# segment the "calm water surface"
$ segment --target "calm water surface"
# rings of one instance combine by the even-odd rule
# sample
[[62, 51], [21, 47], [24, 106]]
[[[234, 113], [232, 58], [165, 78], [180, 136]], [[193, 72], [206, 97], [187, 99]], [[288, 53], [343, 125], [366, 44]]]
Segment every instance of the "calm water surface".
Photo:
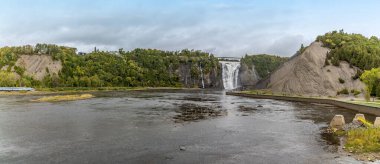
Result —
[[[337, 146], [331, 145], [321, 136], [321, 129], [325, 128], [335, 114], [344, 114], [347, 121], [352, 119], [355, 112], [336, 107], [317, 104], [309, 104], [270, 100], [252, 99], [225, 95], [223, 91], [167, 91], [165, 92], [105, 92], [94, 93], [98, 98], [71, 102], [43, 103], [29, 102], [41, 96], [0, 96], [0, 163], [127, 163], [274, 163], [359, 163], [351, 158], [340, 155], [337, 151]], [[202, 105], [213, 105], [220, 106], [228, 112], [226, 116], [194, 122], [175, 123], [172, 118], [182, 103], [192, 103]], [[259, 105], [264, 105], [259, 110], [247, 113], [237, 111], [240, 106], [255, 107]]]

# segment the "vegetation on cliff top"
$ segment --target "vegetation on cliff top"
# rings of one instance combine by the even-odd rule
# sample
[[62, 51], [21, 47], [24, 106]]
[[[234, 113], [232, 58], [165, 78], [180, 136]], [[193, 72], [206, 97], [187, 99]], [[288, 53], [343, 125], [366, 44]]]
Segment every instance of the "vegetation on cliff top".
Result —
[[260, 77], [262, 78], [266, 78], [268, 75], [282, 64], [288, 60], [290, 58], [285, 57], [275, 56], [273, 55], [261, 54], [259, 55], [246, 55], [241, 59], [241, 63], [247, 65], [249, 69], [252, 69], [253, 66], [255, 66], [255, 69]]
[[339, 67], [339, 61], [347, 61], [350, 65], [355, 66], [363, 70], [368, 70], [372, 68], [376, 68], [380, 66], [380, 41], [377, 37], [373, 36], [368, 38], [360, 34], [352, 34], [346, 33], [342, 30], [338, 31], [333, 31], [320, 36], [318, 36], [316, 40], [322, 42], [324, 46], [329, 48], [332, 50], [328, 54], [326, 64], [332, 64]]
[[[182, 86], [177, 71], [181, 65], [186, 65], [190, 70], [191, 79], [200, 79], [200, 68], [202, 68], [204, 74], [210, 73], [214, 69], [219, 69], [218, 59], [208, 53], [193, 50], [171, 51], [164, 51], [152, 49], [137, 49], [130, 51], [125, 51], [121, 49], [117, 52], [108, 52], [95, 50], [88, 54], [77, 55], [75, 48], [46, 44], [38, 44], [34, 46], [4, 47], [0, 49], [0, 69], [3, 68], [1, 74], [8, 78], [1, 78], [0, 81], [1, 86], [6, 86], [51, 87], [135, 87], [139, 86], [148, 87], [177, 87]], [[51, 55], [54, 60], [61, 60], [63, 65], [62, 69], [58, 75], [47, 75], [42, 81], [38, 81], [23, 74], [24, 69], [14, 66], [20, 55]], [[22, 78], [15, 78], [14, 71]]]

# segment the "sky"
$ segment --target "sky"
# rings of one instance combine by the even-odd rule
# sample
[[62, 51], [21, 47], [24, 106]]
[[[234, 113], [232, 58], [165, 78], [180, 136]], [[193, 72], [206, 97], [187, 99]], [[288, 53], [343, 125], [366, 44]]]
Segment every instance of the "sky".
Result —
[[119, 49], [130, 50], [137, 48], [150, 48], [168, 50], [192, 49], [205, 51], [219, 56], [232, 57], [240, 57], [246, 54], [259, 54], [264, 53], [282, 56], [291, 56], [298, 50], [301, 44], [307, 45], [314, 41], [317, 36], [333, 30], [343, 29], [350, 33], [360, 33], [366, 36], [380, 36], [380, 1], [376, 0], [242, 0], [64, 0], [0, 0], [0, 46], [12, 46], [41, 43], [49, 43], [75, 47], [84, 52], [92, 51], [96, 47], [102, 50], [114, 51]]

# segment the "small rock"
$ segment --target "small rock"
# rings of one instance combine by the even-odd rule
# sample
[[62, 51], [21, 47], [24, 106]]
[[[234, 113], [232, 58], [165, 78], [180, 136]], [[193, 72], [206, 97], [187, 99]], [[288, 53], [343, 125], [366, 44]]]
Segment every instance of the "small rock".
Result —
[[339, 158], [339, 156], [335, 156], [334, 158]]
[[264, 107], [262, 105], [258, 105], [257, 107]]
[[179, 146], [179, 148], [181, 151], [185, 151], [186, 149], [186, 147], [184, 146]]
[[175, 158], [171, 156], [170, 156], [165, 156], [166, 161], [167, 160], [171, 160]]
[[250, 116], [247, 114], [242, 114], [242, 116]]

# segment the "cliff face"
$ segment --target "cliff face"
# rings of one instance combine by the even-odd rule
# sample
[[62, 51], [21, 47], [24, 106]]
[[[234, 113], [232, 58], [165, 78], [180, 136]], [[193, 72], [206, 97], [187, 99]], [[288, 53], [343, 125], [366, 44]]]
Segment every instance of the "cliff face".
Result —
[[[62, 69], [62, 65], [61, 61], [57, 60], [53, 60], [51, 56], [45, 55], [21, 55], [17, 60], [15, 64], [17, 67], [25, 69], [24, 74], [30, 77], [32, 77], [36, 80], [42, 80], [45, 76], [49, 75], [54, 76], [58, 76], [59, 71]], [[10, 69], [16, 76], [19, 79], [20, 75], [16, 73], [14, 67], [10, 68]], [[8, 70], [8, 65], [0, 69], [3, 70]]]
[[354, 89], [359, 91], [363, 90], [365, 85], [359, 80], [353, 80], [352, 78], [357, 72], [358, 68], [354, 67], [351, 68], [347, 62], [341, 62], [339, 67], [333, 66], [331, 65], [325, 66], [325, 62], [326, 56], [329, 51], [329, 49], [322, 47], [322, 43], [314, 42], [301, 54], [293, 58], [284, 64], [272, 74], [266, 82], [267, 83], [266, 87], [274, 92], [319, 96], [335, 96], [337, 92], [346, 89], [350, 90]]
[[17, 60], [16, 65], [20, 67], [25, 68], [25, 74], [32, 77], [37, 80], [42, 80], [45, 76], [49, 74], [53, 76], [53, 74], [57, 76], [60, 70], [62, 69], [62, 65], [61, 61], [57, 60], [53, 60], [51, 56], [45, 55], [21, 55], [19, 59]]
[[[193, 87], [197, 87], [201, 88], [202, 86], [202, 80], [201, 76], [197, 77], [191, 76], [191, 65], [189, 64], [182, 64], [178, 67], [180, 68], [175, 72], [179, 77], [180, 82], [182, 83], [184, 87], [189, 87], [189, 88]], [[205, 88], [221, 88], [223, 87], [222, 80], [221, 69], [217, 68], [219, 67], [213, 67], [211, 71], [207, 73], [205, 72], [204, 71], [203, 76], [204, 84]]]
[[[58, 76], [58, 73], [62, 70], [63, 66], [61, 60], [53, 60], [51, 56], [45, 55], [20, 55], [15, 64], [15, 66], [25, 69], [24, 74], [25, 75], [32, 77], [36, 80], [41, 81], [45, 76], [49, 75], [54, 76]], [[191, 69], [193, 64], [189, 63], [181, 63], [178, 69], [174, 70], [169, 69], [168, 71], [175, 75], [179, 77], [179, 82], [185, 87], [190, 87], [188, 88], [197, 87], [202, 88], [202, 80], [201, 76], [192, 76]], [[221, 71], [220, 67], [214, 67], [209, 71], [203, 71], [203, 76], [204, 84], [205, 88], [223, 88]], [[19, 78], [20, 76], [16, 72], [13, 67], [10, 70]], [[1, 70], [7, 70], [9, 66], [4, 66]]]
[[255, 71], [255, 66], [252, 66], [251, 70], [250, 68], [249, 70], [249, 66], [244, 63], [241, 63], [241, 66], [239, 72], [240, 85], [244, 87], [245, 88], [253, 88], [257, 83], [260, 79], [260, 78], [256, 70]]

